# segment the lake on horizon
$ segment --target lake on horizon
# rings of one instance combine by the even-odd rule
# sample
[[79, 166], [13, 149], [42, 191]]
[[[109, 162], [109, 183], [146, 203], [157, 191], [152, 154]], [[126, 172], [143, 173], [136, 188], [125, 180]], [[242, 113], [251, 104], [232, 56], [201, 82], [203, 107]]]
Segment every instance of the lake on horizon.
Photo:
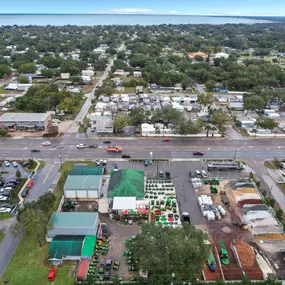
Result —
[[231, 24], [252, 24], [260, 22], [267, 22], [256, 19], [232, 17], [215, 17], [203, 16], [181, 15], [130, 15], [92, 14], [64, 15], [32, 14], [0, 14], [0, 26], [7, 25], [15, 25], [22, 26], [33, 25], [42, 26], [51, 25], [55, 26], [72, 25], [82, 26], [105, 25], [150, 25], [173, 24], [210, 24], [214, 25]]

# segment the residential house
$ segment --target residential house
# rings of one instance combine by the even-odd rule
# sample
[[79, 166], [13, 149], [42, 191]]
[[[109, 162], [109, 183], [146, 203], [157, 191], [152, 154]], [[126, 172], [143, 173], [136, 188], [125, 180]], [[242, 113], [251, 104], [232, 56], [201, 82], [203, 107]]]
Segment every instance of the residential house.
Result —
[[121, 69], [119, 69], [115, 71], [114, 74], [115, 75], [123, 76], [127, 76], [131, 73], [129, 72], [127, 72]]
[[222, 52], [218, 53], [216, 53], [215, 58], [221, 58], [228, 59], [229, 58], [229, 54]]
[[238, 116], [236, 119], [241, 122], [241, 126], [245, 128], [246, 127], [254, 127], [256, 124], [256, 119], [255, 119], [250, 116], [242, 115], [244, 116]]
[[82, 70], [82, 76], [85, 76], [94, 77], [94, 71], [92, 70]]
[[91, 82], [91, 77], [89, 76], [81, 76], [81, 78], [85, 85], [86, 84], [87, 84]]
[[60, 79], [69, 79], [70, 77], [70, 73], [61, 73], [60, 77], [62, 78]]
[[142, 72], [140, 71], [134, 71], [133, 74], [134, 77], [142, 77]]
[[205, 59], [206, 61], [207, 56], [208, 55], [202, 52], [189, 52], [188, 54], [188, 58], [192, 60], [193, 60], [197, 57], [202, 57], [204, 61]]
[[92, 114], [89, 118], [92, 124], [92, 125], [95, 129], [96, 133], [113, 133], [114, 131], [114, 123], [113, 119], [109, 116], [92, 116]]

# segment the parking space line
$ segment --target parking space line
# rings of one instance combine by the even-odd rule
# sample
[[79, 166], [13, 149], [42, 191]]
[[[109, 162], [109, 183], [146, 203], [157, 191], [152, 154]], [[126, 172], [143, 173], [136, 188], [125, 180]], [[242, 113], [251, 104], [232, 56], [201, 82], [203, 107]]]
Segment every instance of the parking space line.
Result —
[[55, 162], [50, 169], [47, 175], [42, 183], [44, 184], [47, 180], [52, 170], [55, 165]]

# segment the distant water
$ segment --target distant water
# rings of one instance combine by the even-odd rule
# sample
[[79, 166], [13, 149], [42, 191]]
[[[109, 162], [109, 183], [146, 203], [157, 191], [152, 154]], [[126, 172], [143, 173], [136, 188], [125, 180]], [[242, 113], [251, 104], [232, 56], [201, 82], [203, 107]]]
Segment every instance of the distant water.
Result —
[[42, 26], [51, 25], [55, 26], [72, 25], [82, 26], [105, 25], [150, 25], [173, 24], [207, 24], [218, 25], [230, 23], [231, 24], [253, 24], [259, 22], [267, 22], [263, 20], [247, 18], [231, 17], [216, 17], [200, 16], [178, 15], [121, 15], [99, 14], [81, 14], [75, 15], [67, 14], [63, 15], [33, 14], [0, 14], [0, 26], [7, 25], [17, 25], [21, 26], [34, 25]]

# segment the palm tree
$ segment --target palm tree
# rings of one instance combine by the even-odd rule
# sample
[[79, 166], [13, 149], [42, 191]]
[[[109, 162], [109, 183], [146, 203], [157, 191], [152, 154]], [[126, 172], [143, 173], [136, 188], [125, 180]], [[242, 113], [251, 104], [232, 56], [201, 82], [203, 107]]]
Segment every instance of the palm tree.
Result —
[[205, 126], [205, 129], [207, 133], [207, 138], [209, 136], [209, 132], [212, 128], [212, 125], [208, 124]]

